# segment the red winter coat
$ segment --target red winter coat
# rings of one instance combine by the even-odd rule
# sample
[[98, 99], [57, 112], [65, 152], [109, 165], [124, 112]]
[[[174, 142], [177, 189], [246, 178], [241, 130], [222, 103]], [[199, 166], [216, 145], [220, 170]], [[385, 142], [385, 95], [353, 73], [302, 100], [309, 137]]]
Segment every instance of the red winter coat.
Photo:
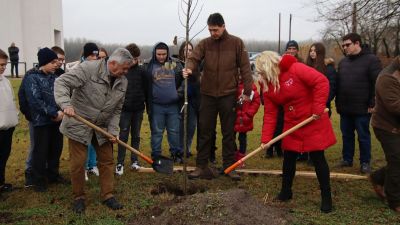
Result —
[[329, 93], [329, 82], [327, 78], [316, 70], [297, 61], [293, 56], [288, 55], [284, 55], [279, 65], [281, 72], [279, 76], [280, 90], [275, 94], [273, 86], [269, 84], [267, 92], [264, 92], [264, 122], [262, 132], [262, 143], [266, 143], [272, 139], [275, 131], [277, 114], [278, 114], [278, 105], [282, 105], [284, 109], [284, 132], [314, 114], [321, 115], [320, 119], [313, 121], [287, 136], [282, 140], [282, 149], [298, 152], [308, 152], [318, 150], [323, 150], [336, 143], [336, 140], [332, 126], [327, 113], [323, 113], [325, 108]]
[[[258, 110], [258, 109], [260, 105], [260, 96], [255, 85], [253, 83], [252, 88], [252, 98], [251, 102], [247, 101], [243, 101], [243, 103], [240, 107], [240, 104], [237, 104], [236, 111], [237, 115], [234, 128], [235, 132], [247, 132], [253, 130], [253, 119]], [[243, 87], [243, 82], [240, 82], [237, 89], [237, 100], [242, 95], [244, 86]]]

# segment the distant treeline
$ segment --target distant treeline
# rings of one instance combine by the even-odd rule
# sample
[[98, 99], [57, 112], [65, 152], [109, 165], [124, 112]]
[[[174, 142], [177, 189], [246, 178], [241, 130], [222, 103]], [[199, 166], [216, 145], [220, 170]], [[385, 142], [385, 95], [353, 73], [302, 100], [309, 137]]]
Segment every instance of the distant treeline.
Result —
[[[99, 48], [102, 47], [106, 49], [109, 54], [117, 48], [120, 47], [125, 47], [125, 44], [111, 44], [109, 43], [105, 44], [95, 40], [90, 40], [82, 38], [68, 38], [64, 40], [64, 46], [66, 54], [66, 62], [71, 62], [80, 59], [82, 52], [83, 47], [85, 43], [89, 42], [93, 42], [97, 44]], [[278, 47], [278, 41], [266, 41], [250, 40], [246, 40], [245, 44], [248, 51], [257, 52], [265, 51], [266, 50], [270, 50], [277, 51]], [[153, 46], [144, 45], [140, 45], [140, 43], [135, 43], [140, 47], [141, 51], [141, 59], [145, 60], [150, 58]], [[180, 43], [176, 46], [172, 45], [172, 43], [166, 43], [170, 45], [170, 49], [172, 54], [174, 55], [178, 54], [179, 47]], [[281, 42], [281, 52], [283, 52], [285, 47], [286, 42]], [[192, 42], [197, 45], [198, 40], [196, 40]]]

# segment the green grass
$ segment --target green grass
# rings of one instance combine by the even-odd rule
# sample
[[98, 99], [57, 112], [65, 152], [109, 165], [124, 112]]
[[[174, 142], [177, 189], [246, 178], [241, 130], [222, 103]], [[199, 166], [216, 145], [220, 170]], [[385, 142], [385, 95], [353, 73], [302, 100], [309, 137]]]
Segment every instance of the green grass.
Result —
[[[12, 152], [6, 168], [6, 181], [13, 184], [16, 190], [2, 195], [0, 203], [0, 224], [124, 224], [135, 219], [138, 214], [164, 201], [172, 196], [164, 195], [154, 196], [149, 193], [158, 183], [168, 180], [183, 184], [183, 178], [181, 173], [169, 177], [159, 174], [134, 173], [127, 168], [123, 177], [115, 177], [115, 195], [126, 207], [122, 210], [115, 212], [107, 209], [100, 203], [98, 179], [90, 176], [90, 181], [86, 183], [87, 207], [85, 216], [76, 216], [71, 211], [72, 191], [70, 186], [50, 186], [48, 193], [36, 193], [29, 189], [23, 189], [25, 161], [29, 142], [29, 134], [26, 121], [20, 114], [20, 122], [14, 134]], [[368, 181], [341, 180], [335, 179], [331, 180], [335, 210], [332, 214], [321, 214], [319, 210], [320, 199], [317, 179], [296, 177], [293, 185], [294, 197], [291, 202], [278, 206], [288, 210], [293, 218], [293, 224], [400, 224], [400, 216], [394, 213], [382, 202], [375, 196]], [[249, 176], [243, 176], [242, 182], [234, 183], [224, 176], [211, 181], [201, 180], [195, 182], [208, 186], [210, 191], [223, 190], [238, 187], [245, 189], [262, 202], [263, 197], [268, 196], [268, 204], [276, 204], [270, 200], [278, 193], [280, 186], [280, 178], [276, 176]], [[353, 168], [340, 169], [332, 167], [341, 159], [341, 141], [338, 122], [338, 116], [334, 113], [332, 118], [338, 142], [325, 152], [332, 172], [339, 172], [359, 174], [358, 147], [356, 151], [355, 164]], [[246, 161], [246, 168], [269, 169], [281, 169], [281, 158], [265, 159], [261, 153]], [[248, 136], [248, 149], [256, 149], [259, 145], [263, 111], [261, 107], [255, 119], [255, 129]], [[372, 167], [377, 168], [385, 164], [384, 155], [378, 142], [373, 136]], [[141, 150], [149, 155], [150, 151], [150, 134], [148, 126], [147, 117], [145, 116], [142, 132], [141, 143]], [[66, 143], [61, 159], [61, 166], [60, 170], [63, 176], [69, 179], [69, 157]], [[221, 163], [221, 136], [218, 130], [218, 158]], [[314, 170], [303, 163], [297, 163], [297, 170]], [[20, 84], [20, 80], [11, 79], [16, 94]], [[194, 165], [194, 158], [191, 158], [189, 164]], [[168, 148], [164, 137], [164, 150]]]

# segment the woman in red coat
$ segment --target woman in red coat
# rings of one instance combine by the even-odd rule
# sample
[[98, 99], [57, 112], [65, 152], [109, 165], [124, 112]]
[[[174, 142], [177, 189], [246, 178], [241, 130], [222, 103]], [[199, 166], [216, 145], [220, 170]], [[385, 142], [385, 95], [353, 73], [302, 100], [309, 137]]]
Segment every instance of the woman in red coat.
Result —
[[[244, 81], [240, 80], [237, 90], [237, 100], [238, 98], [236, 109], [236, 115], [237, 113], [234, 129], [237, 134], [238, 132], [239, 148], [235, 154], [235, 160], [239, 160], [245, 156], [247, 148], [247, 132], [253, 130], [253, 119], [259, 108], [260, 104], [260, 96], [257, 90], [257, 87], [253, 84], [251, 93], [250, 97], [250, 101], [243, 101], [243, 97], [242, 99], [244, 88], [243, 82]], [[244, 166], [244, 164], [241, 165]]]
[[312, 115], [316, 120], [285, 137], [282, 142], [282, 148], [284, 151], [282, 187], [277, 199], [281, 201], [289, 201], [292, 197], [292, 184], [296, 169], [296, 159], [299, 153], [309, 152], [310, 156], [315, 168], [321, 191], [321, 211], [327, 213], [332, 211], [332, 203], [331, 196], [329, 168], [324, 155], [324, 150], [337, 142], [327, 113], [324, 113], [329, 92], [329, 83], [326, 77], [316, 70], [304, 64], [297, 62], [296, 58], [290, 55], [284, 55], [281, 59], [276, 52], [265, 51], [257, 58], [256, 65], [256, 70], [263, 79], [264, 85], [264, 121], [262, 131], [262, 146], [265, 148], [270, 147], [266, 144], [272, 139], [276, 125], [276, 120], [278, 112], [278, 106], [282, 106], [284, 110], [284, 126], [283, 130], [285, 131], [298, 124]]

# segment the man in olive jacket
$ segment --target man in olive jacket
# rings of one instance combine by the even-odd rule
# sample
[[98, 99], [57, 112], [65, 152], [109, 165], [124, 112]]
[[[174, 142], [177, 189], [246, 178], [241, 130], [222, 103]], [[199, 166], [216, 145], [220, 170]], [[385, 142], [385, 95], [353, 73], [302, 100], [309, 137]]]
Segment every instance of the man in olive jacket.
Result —
[[[236, 117], [235, 109], [237, 100], [236, 93], [238, 84], [239, 74], [244, 82], [244, 92], [243, 99], [248, 101], [252, 90], [252, 83], [253, 83], [247, 51], [243, 42], [240, 38], [229, 34], [226, 30], [224, 20], [221, 14], [215, 13], [209, 16], [207, 23], [211, 37], [202, 40], [195, 48], [192, 54], [188, 59], [187, 64], [187, 68], [183, 74], [185, 77], [189, 75], [198, 67], [201, 62], [204, 62], [200, 86], [201, 98], [199, 117], [199, 128], [200, 134], [198, 142], [198, 153], [196, 161], [196, 170], [189, 175], [189, 178], [208, 178], [207, 174], [209, 174], [208, 161], [212, 146], [211, 143], [216, 126], [216, 121], [219, 113], [221, 123], [221, 127], [223, 138], [222, 142], [223, 170], [235, 162], [234, 158], [234, 154], [237, 149], [234, 134], [234, 125]], [[235, 180], [240, 180], [240, 176], [234, 170], [228, 175]]]
[[[57, 103], [63, 110], [66, 116], [63, 120], [60, 129], [61, 132], [68, 137], [69, 144], [72, 188], [74, 197], [73, 211], [77, 213], [83, 213], [85, 209], [85, 195], [84, 191], [85, 177], [85, 165], [87, 154], [87, 146], [92, 143], [96, 150], [100, 175], [101, 197], [105, 205], [114, 210], [123, 208], [121, 204], [117, 202], [113, 195], [113, 165], [112, 142], [115, 142], [119, 132], [119, 120], [127, 86], [127, 80], [124, 76], [128, 71], [132, 63], [133, 58], [127, 49], [117, 48], [110, 57], [108, 61], [102, 60], [86, 61], [80, 64], [75, 68], [59, 77], [55, 83], [55, 99]], [[107, 131], [116, 137], [110, 140], [72, 117], [76, 114], [81, 116]]]
[[374, 111], [372, 116], [371, 123], [377, 138], [380, 142], [384, 152], [387, 163], [387, 165], [376, 171], [371, 174], [370, 179], [378, 196], [382, 198], [386, 197], [390, 208], [400, 213], [400, 127], [400, 57], [398, 55], [392, 63], [381, 72], [376, 83], [376, 101]]

